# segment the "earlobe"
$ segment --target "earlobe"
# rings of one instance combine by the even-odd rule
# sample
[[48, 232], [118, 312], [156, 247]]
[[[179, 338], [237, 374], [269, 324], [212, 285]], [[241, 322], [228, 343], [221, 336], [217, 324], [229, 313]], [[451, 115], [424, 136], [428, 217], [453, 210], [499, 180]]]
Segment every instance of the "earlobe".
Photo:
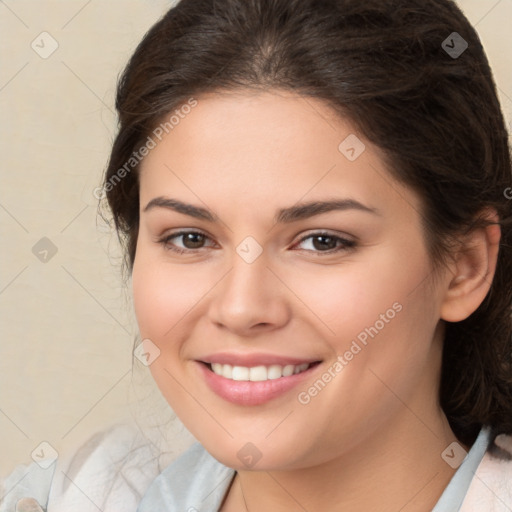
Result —
[[501, 231], [499, 224], [499, 217], [493, 208], [481, 216], [493, 222], [493, 224], [476, 229], [464, 237], [462, 245], [454, 257], [454, 262], [452, 266], [451, 278], [449, 278], [440, 312], [442, 320], [452, 322], [462, 321], [473, 313], [482, 303], [489, 291], [495, 274], [498, 256]]

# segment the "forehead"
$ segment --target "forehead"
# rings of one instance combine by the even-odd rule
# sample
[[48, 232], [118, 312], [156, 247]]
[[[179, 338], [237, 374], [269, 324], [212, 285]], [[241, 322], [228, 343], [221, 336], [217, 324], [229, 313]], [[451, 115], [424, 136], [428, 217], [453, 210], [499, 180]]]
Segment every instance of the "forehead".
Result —
[[197, 104], [179, 117], [179, 122], [167, 127], [160, 140], [155, 139], [156, 145], [143, 160], [140, 171], [141, 207], [156, 195], [168, 194], [179, 195], [194, 202], [201, 198], [209, 203], [229, 198], [229, 202], [242, 208], [251, 205], [259, 211], [279, 198], [279, 206], [292, 204], [302, 199], [309, 200], [324, 198], [326, 194], [340, 196], [348, 196], [363, 202], [373, 201], [376, 209], [388, 193], [397, 196], [412, 193], [394, 181], [385, 168], [381, 152], [364, 138], [350, 122], [337, 116], [322, 100], [280, 92], [241, 92], [204, 95], [196, 98]]
[[[200, 163], [203, 159], [214, 156], [216, 162], [233, 162], [223, 167], [230, 168], [237, 162], [267, 163], [288, 161], [293, 162], [313, 159], [318, 160], [321, 155], [330, 158], [337, 157], [340, 138], [354, 130], [334, 114], [325, 103], [317, 99], [304, 97], [283, 91], [267, 92], [238, 91], [236, 92], [210, 93], [197, 98], [195, 106], [180, 116], [166, 116], [160, 126], [161, 140], [157, 140], [158, 146], [142, 163], [142, 172], [158, 157], [169, 151], [175, 159], [185, 157], [187, 161]], [[173, 125], [164, 122], [173, 117]], [[254, 162], [256, 154], [259, 158]]]

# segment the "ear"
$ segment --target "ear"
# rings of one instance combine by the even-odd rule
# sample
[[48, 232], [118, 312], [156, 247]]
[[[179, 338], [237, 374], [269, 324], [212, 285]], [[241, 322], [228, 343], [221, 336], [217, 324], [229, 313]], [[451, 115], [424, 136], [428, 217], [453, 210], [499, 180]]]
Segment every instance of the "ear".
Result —
[[441, 306], [441, 319], [451, 322], [457, 322], [463, 320], [472, 314], [482, 303], [490, 289], [494, 276], [497, 263], [501, 233], [498, 214], [495, 209], [486, 209], [478, 216], [489, 220], [494, 223], [484, 228], [478, 228], [463, 236], [460, 247], [454, 256], [447, 287]]

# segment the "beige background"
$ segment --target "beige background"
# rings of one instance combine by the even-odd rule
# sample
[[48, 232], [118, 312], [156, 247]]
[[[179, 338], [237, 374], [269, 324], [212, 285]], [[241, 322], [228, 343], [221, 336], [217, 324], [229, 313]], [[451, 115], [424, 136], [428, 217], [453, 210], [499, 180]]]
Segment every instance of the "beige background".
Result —
[[[93, 190], [99, 185], [117, 125], [113, 107], [116, 78], [143, 34], [174, 2], [160, 0], [118, 1], [106, 0], [53, 1], [0, 0], [0, 88], [1, 150], [0, 225], [2, 244], [2, 263], [0, 269], [0, 308], [2, 337], [0, 347], [0, 477], [8, 473], [16, 464], [31, 462], [30, 453], [43, 441], [47, 441], [63, 456], [93, 432], [117, 420], [133, 416], [138, 421], [158, 425], [166, 408], [145, 367], [139, 364], [133, 377], [131, 371], [131, 350], [137, 330], [131, 309], [129, 283], [123, 283], [116, 239], [98, 215]], [[493, 68], [503, 107], [510, 124], [512, 117], [512, 71], [510, 66], [512, 42], [512, 0], [459, 0], [459, 4], [477, 28]], [[38, 241], [43, 251], [49, 242], [39, 242], [44, 236], [58, 249], [53, 258], [50, 251], [44, 263], [31, 250]], [[56, 52], [44, 59], [30, 47], [33, 40], [41, 52], [51, 48], [49, 36], [39, 36], [45, 30], [59, 43]], [[165, 426], [185, 446], [191, 441], [175, 419]], [[41, 37], [47, 38], [42, 49]]]

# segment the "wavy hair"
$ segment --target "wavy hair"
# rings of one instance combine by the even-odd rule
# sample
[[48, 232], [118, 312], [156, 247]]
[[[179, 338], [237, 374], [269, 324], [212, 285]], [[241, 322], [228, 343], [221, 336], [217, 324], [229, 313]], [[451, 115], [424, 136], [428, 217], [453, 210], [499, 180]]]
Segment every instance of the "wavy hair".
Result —
[[512, 286], [511, 219], [512, 171], [507, 132], [490, 66], [477, 33], [454, 2], [448, 0], [180, 0], [148, 31], [132, 56], [119, 80], [116, 101], [119, 125], [104, 180], [105, 195], [126, 255], [125, 264], [131, 272], [136, 251], [139, 220], [138, 164], [127, 170], [126, 164], [163, 118], [203, 93], [248, 89], [259, 90], [281, 89], [325, 101], [335, 112], [352, 123], [373, 143], [383, 150], [391, 176], [420, 194], [426, 244], [433, 262], [439, 266], [449, 256], [458, 235], [486, 223], [479, 215], [486, 206], [497, 209], [502, 234], [496, 272], [490, 291], [478, 309], [462, 322], [446, 323], [439, 400], [455, 434], [463, 443], [471, 445], [483, 424], [492, 427], [493, 434], [512, 433]]

